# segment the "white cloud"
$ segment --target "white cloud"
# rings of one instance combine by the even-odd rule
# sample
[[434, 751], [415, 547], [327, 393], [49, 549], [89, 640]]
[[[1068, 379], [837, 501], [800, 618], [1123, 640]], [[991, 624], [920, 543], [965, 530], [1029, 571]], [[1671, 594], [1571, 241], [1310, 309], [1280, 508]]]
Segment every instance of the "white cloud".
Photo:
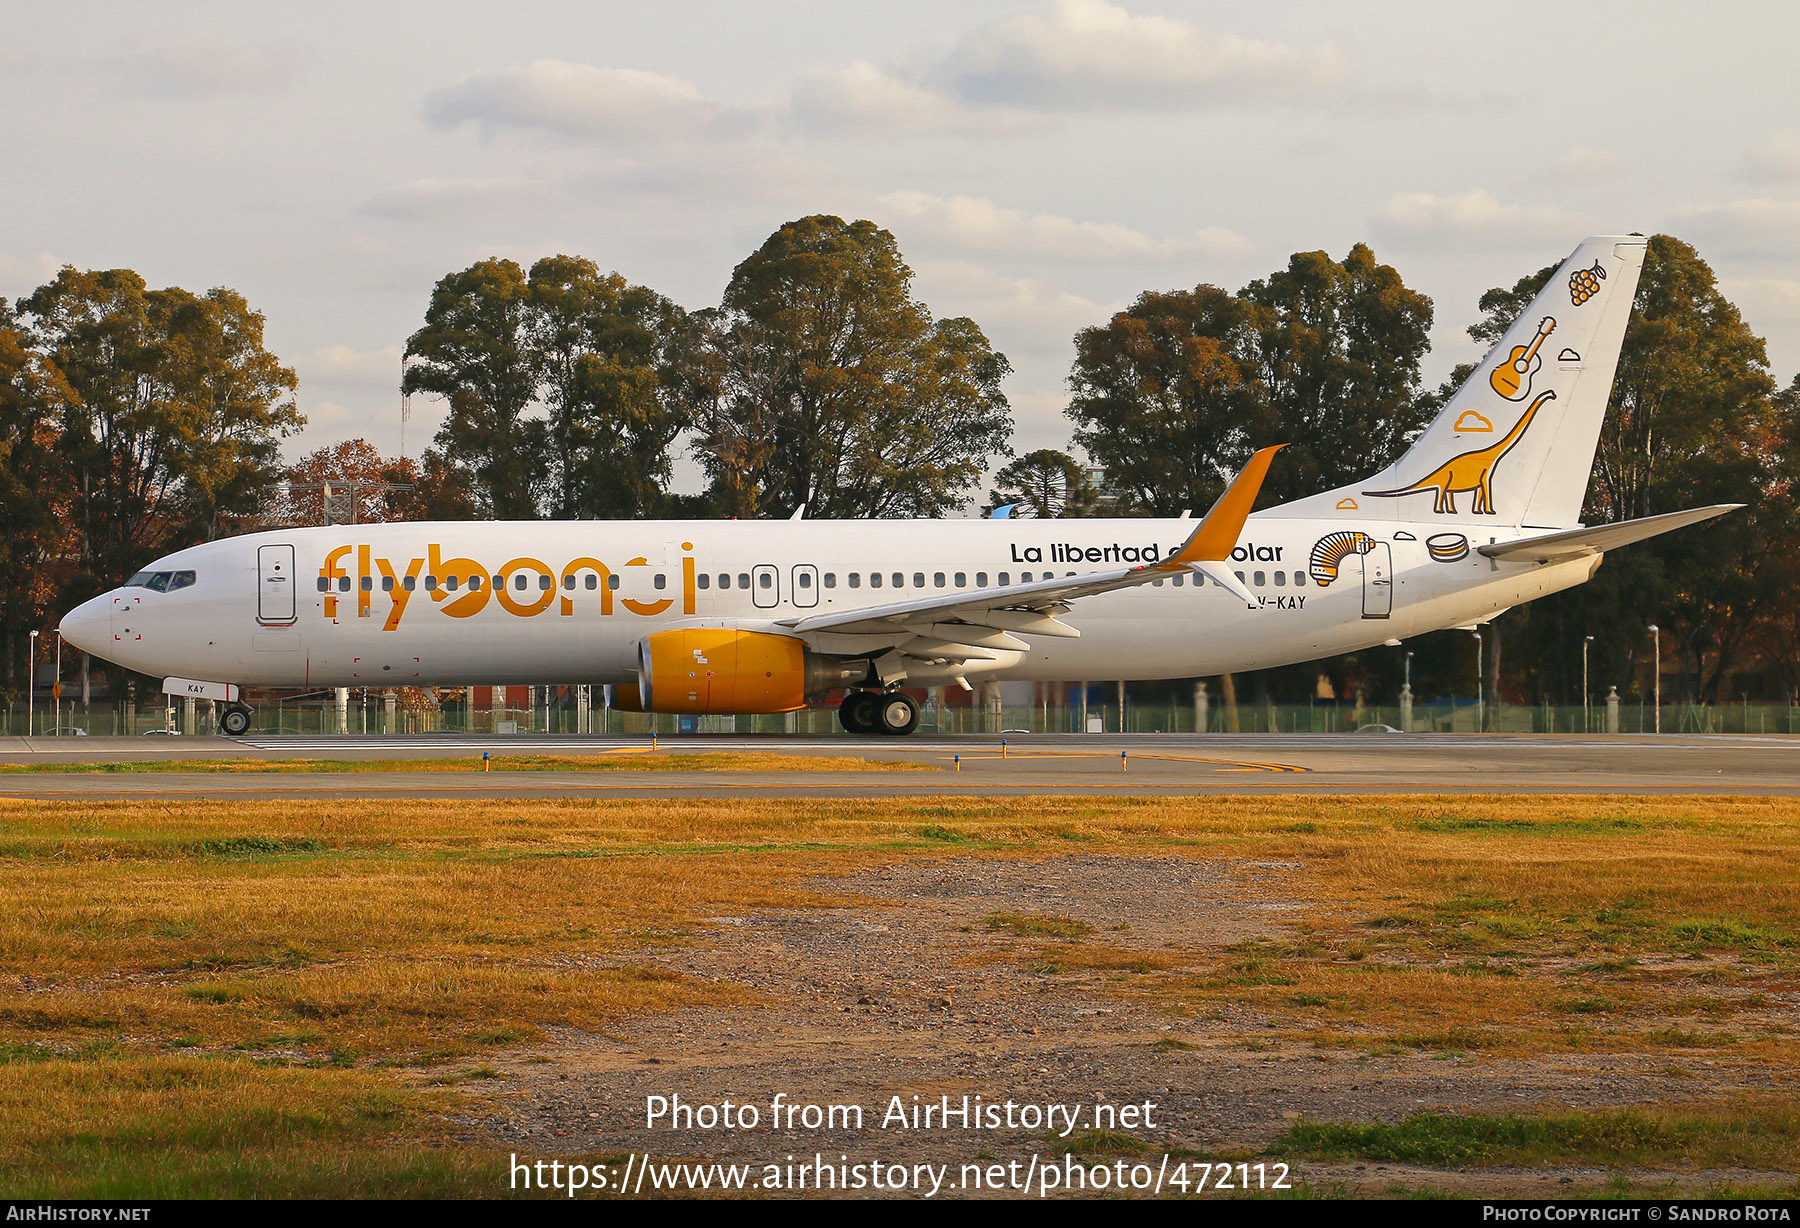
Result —
[[1580, 220], [1568, 211], [1548, 205], [1503, 203], [1479, 187], [1455, 196], [1422, 192], [1395, 194], [1381, 207], [1374, 225], [1390, 235], [1424, 241], [1454, 241], [1489, 247], [1567, 239], [1580, 228]]
[[542, 203], [547, 197], [558, 195], [558, 190], [513, 179], [433, 179], [427, 178], [385, 189], [376, 193], [358, 209], [363, 214], [388, 220], [417, 221], [438, 220], [455, 217], [480, 217], [512, 212], [523, 206]]
[[1607, 183], [1626, 168], [1627, 164], [1623, 158], [1609, 151], [1586, 146], [1575, 146], [1568, 151], [1552, 165], [1547, 175], [1542, 177], [1561, 183], [1577, 182], [1587, 184]]
[[1066, 353], [1071, 349], [1071, 338], [1080, 328], [1104, 322], [1123, 305], [1103, 305], [1043, 279], [1012, 279], [970, 262], [955, 260], [925, 260], [915, 265], [916, 283], [920, 295], [936, 316], [967, 316], [977, 321], [1003, 352]]
[[1800, 201], [1760, 197], [1687, 208], [1678, 212], [1680, 223], [1676, 233], [1696, 243], [1705, 255], [1711, 252], [1722, 252], [1766, 261], [1773, 250], [1787, 256], [1800, 242]]
[[1800, 131], [1789, 130], [1772, 133], [1751, 150], [1745, 160], [1742, 172], [1744, 178], [1759, 182], [1785, 182], [1800, 181]]
[[537, 60], [521, 68], [482, 73], [426, 97], [425, 109], [429, 122], [442, 128], [472, 123], [485, 131], [504, 128], [545, 131], [569, 137], [619, 143], [690, 142], [730, 137], [755, 127], [755, 113], [708, 98], [686, 80], [650, 71], [585, 65], [562, 60]]
[[1014, 104], [1053, 110], [1098, 109], [1181, 110], [1214, 105], [1303, 98], [1334, 87], [1349, 79], [1345, 56], [1330, 46], [1304, 51], [1282, 42], [1221, 34], [1180, 19], [1135, 15], [1104, 0], [1061, 0], [1049, 11], [1016, 15], [965, 35], [935, 73], [959, 96], [971, 101]]
[[39, 251], [35, 255], [16, 257], [0, 250], [0, 294], [11, 294], [17, 297], [25, 297], [37, 288], [53, 279], [64, 263], [48, 251]]
[[1243, 253], [1249, 246], [1241, 236], [1221, 227], [1207, 227], [1188, 237], [1159, 239], [1117, 223], [1083, 222], [1049, 213], [1031, 213], [1001, 206], [988, 199], [969, 196], [942, 197], [916, 191], [903, 191], [880, 197], [882, 224], [962, 249], [1076, 261], [1105, 261], [1166, 258], [1187, 255], [1231, 256]]
[[310, 56], [304, 47], [285, 41], [251, 44], [236, 43], [201, 34], [192, 34], [153, 48], [117, 57], [113, 62], [126, 92], [145, 97], [192, 99], [281, 91], [296, 81]]
[[895, 76], [867, 61], [857, 61], [841, 69], [813, 71], [798, 79], [789, 103], [791, 119], [804, 130], [828, 134], [851, 133], [861, 136], [906, 136], [943, 134], [980, 137], [1008, 136], [1045, 127], [1044, 121], [1010, 109], [976, 109], [917, 83]]
[[397, 344], [363, 350], [340, 343], [312, 350], [294, 362], [304, 386], [318, 386], [377, 388], [390, 391], [397, 397], [401, 373], [402, 350]]

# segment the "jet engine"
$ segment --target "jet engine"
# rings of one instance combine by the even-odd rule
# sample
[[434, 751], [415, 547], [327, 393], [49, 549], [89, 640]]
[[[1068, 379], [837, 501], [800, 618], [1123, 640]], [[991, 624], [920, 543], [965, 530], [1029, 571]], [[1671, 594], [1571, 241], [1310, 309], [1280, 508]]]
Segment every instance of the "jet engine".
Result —
[[615, 704], [622, 710], [698, 714], [781, 713], [805, 708], [808, 696], [836, 686], [853, 685], [866, 675], [866, 665], [859, 661], [837, 661], [812, 652], [797, 638], [773, 633], [714, 627], [673, 629], [653, 633], [640, 642], [637, 695], [628, 687], [619, 687]]

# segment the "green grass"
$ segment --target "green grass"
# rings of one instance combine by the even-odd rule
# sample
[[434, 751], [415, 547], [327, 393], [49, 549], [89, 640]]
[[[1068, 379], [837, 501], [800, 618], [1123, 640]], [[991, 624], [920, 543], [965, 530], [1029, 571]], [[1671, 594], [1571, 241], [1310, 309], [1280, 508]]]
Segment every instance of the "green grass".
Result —
[[1800, 1110], [1791, 1105], [1749, 1104], [1672, 1111], [1620, 1110], [1523, 1115], [1416, 1113], [1394, 1122], [1356, 1123], [1307, 1121], [1294, 1124], [1270, 1145], [1268, 1154], [1285, 1158], [1405, 1163], [1444, 1167], [1573, 1165], [1591, 1167], [1733, 1167], [1791, 1170], [1800, 1158]]

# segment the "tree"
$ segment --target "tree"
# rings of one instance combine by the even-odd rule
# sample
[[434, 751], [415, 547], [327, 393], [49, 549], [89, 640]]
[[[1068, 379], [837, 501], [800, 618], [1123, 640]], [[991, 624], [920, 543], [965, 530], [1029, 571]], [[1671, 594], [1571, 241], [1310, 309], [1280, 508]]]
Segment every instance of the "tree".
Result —
[[1422, 398], [1420, 366], [1428, 347], [1434, 308], [1429, 297], [1407, 288], [1394, 268], [1378, 263], [1368, 245], [1357, 243], [1340, 264], [1322, 251], [1295, 253], [1284, 270], [1244, 287], [1239, 296], [1259, 307], [1253, 362], [1274, 418], [1274, 442], [1289, 444], [1268, 483], [1271, 496], [1286, 500], [1348, 484], [1369, 475], [1398, 457], [1429, 421], [1433, 410]]
[[444, 467], [467, 469], [474, 501], [481, 515], [501, 519], [530, 519], [538, 515], [536, 497], [544, 482], [547, 441], [543, 421], [525, 419], [540, 382], [528, 332], [529, 286], [522, 268], [512, 260], [491, 258], [440, 279], [433, 291], [423, 326], [408, 339], [402, 392], [433, 392], [448, 398], [450, 411], [434, 442]]
[[6, 573], [16, 581], [0, 587], [0, 624], [4, 629], [4, 678], [8, 694], [24, 683], [19, 671], [21, 638], [44, 623], [64, 579], [52, 566], [62, 544], [68, 470], [60, 446], [60, 414], [70, 393], [58, 372], [34, 353], [19, 315], [5, 299], [0, 299], [0, 524]]
[[543, 380], [548, 410], [550, 511], [557, 518], [655, 515], [660, 510], [672, 472], [670, 446], [689, 421], [685, 359], [699, 335], [680, 308], [666, 298], [615, 273], [602, 275], [590, 260], [562, 255], [540, 259], [530, 270], [527, 336]]
[[278, 443], [304, 423], [291, 398], [298, 379], [262, 347], [262, 318], [233, 291], [217, 288], [201, 298], [178, 288], [153, 291], [131, 270], [85, 272], [67, 266], [23, 303], [40, 358], [58, 371], [64, 390], [56, 445], [67, 466], [69, 547], [79, 569], [63, 599], [77, 599], [124, 578], [153, 556], [218, 534], [228, 519], [255, 515], [279, 476]]
[[1095, 503], [1094, 493], [1081, 466], [1072, 456], [1058, 450], [1040, 449], [1019, 457], [997, 472], [985, 512], [990, 514], [999, 507], [1013, 505], [1012, 515], [1050, 518], [1090, 515]]
[[803, 506], [816, 517], [934, 516], [959, 506], [991, 456], [1005, 453], [1011, 422], [1000, 383], [1011, 368], [971, 320], [936, 320], [911, 295], [911, 276], [892, 235], [870, 223], [820, 215], [785, 224], [735, 270], [719, 310], [701, 319], [716, 359], [697, 362], [691, 386], [698, 391], [696, 455], [710, 477], [715, 506], [729, 515], [786, 515]]
[[[311, 451], [289, 468], [287, 476], [290, 487], [274, 517], [276, 524], [297, 526], [326, 524], [327, 520], [322, 483], [338, 483], [343, 489], [333, 492], [353, 501], [356, 523], [390, 522], [416, 519], [416, 492], [421, 477], [417, 463], [408, 457], [386, 458], [368, 440], [359, 437]], [[347, 518], [348, 509], [334, 509], [334, 517]], [[383, 488], [405, 486], [413, 490]]]
[[1339, 263], [1323, 252], [1296, 253], [1284, 269], [1233, 294], [1206, 284], [1189, 291], [1148, 292], [1108, 323], [1078, 333], [1068, 413], [1078, 423], [1074, 439], [1106, 470], [1108, 483], [1122, 493], [1123, 509], [1161, 516], [1209, 506], [1256, 447], [1289, 444], [1265, 485], [1269, 498], [1291, 499], [1355, 481], [1395, 459], [1431, 417], [1420, 383], [1419, 365], [1428, 347], [1433, 306], [1360, 243]]
[[1251, 304], [1211, 285], [1202, 285], [1191, 291], [1147, 292], [1104, 325], [1085, 328], [1074, 338], [1077, 352], [1069, 380], [1072, 397], [1066, 413], [1078, 423], [1073, 438], [1105, 471], [1108, 485], [1119, 494], [1121, 512], [1173, 517], [1185, 509], [1209, 507], [1273, 425], [1266, 393], [1250, 361], [1262, 314]]

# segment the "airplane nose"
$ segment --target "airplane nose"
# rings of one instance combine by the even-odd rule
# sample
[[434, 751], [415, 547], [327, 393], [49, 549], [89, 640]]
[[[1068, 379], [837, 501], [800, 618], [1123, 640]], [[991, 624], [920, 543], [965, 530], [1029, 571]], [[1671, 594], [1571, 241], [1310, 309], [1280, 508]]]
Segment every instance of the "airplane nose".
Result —
[[64, 641], [92, 655], [101, 655], [112, 648], [111, 625], [111, 611], [112, 601], [110, 595], [102, 595], [86, 601], [64, 616], [59, 625], [59, 630]]

